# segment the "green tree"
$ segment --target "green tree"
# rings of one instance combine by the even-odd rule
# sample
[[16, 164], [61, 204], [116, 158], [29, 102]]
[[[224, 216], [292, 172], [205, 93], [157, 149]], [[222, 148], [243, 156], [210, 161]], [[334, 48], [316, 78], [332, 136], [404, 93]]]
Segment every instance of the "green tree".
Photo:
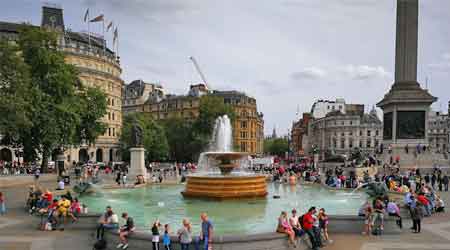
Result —
[[[23, 147], [25, 161], [32, 161], [36, 159], [38, 152], [42, 157], [42, 171], [46, 171], [49, 156], [53, 150], [58, 149], [64, 150], [67, 146], [78, 145], [83, 142], [92, 143], [98, 135], [104, 133], [106, 127], [99, 119], [106, 114], [106, 97], [97, 89], [83, 87], [78, 77], [78, 72], [74, 66], [66, 63], [63, 53], [58, 50], [57, 39], [58, 34], [29, 26], [25, 25], [19, 33], [18, 47], [13, 47], [15, 54], [20, 57], [21, 65], [11, 68], [12, 75], [19, 75], [22, 82], [28, 82], [29, 91], [18, 93], [11, 101], [18, 100], [21, 105], [21, 100], [25, 100], [25, 105], [20, 111], [20, 104], [15, 108], [19, 109], [18, 115], [11, 114], [14, 109], [11, 105], [6, 110], [12, 118], [2, 124], [0, 132], [10, 139], [9, 143], [15, 143]], [[0, 74], [0, 82], [11, 82], [7, 75]], [[9, 56], [10, 61], [18, 60], [12, 56]], [[10, 129], [16, 125], [17, 129]], [[29, 108], [26, 104], [32, 105]]]
[[169, 145], [167, 141], [166, 134], [163, 126], [162, 126], [155, 121], [150, 118], [146, 115], [142, 113], [132, 113], [124, 117], [121, 138], [121, 144], [122, 158], [126, 161], [130, 161], [130, 155], [129, 150], [132, 146], [132, 127], [135, 120], [139, 123], [143, 130], [143, 145], [145, 149], [145, 158], [147, 162], [158, 161], [167, 161], [169, 154]]
[[265, 139], [264, 142], [264, 153], [271, 155], [275, 155], [280, 157], [284, 157], [286, 152], [289, 150], [288, 141], [286, 138], [273, 138], [269, 139]]

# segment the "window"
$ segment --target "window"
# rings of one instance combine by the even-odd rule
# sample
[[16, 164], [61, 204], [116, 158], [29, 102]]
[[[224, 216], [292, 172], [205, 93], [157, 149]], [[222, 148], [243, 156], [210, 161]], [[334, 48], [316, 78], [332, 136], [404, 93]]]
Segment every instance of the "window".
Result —
[[369, 140], [367, 140], [366, 145], [367, 148], [370, 148], [371, 146], [371, 141]]
[[327, 107], [328, 111], [330, 108], [329, 104]]
[[369, 130], [367, 130], [367, 136], [371, 136], [371, 131]]
[[351, 125], [353, 125], [353, 122], [351, 121], [348, 123]]
[[359, 136], [362, 136], [362, 130], [359, 131]]
[[247, 121], [241, 121], [241, 128], [247, 128]]
[[115, 120], [115, 115], [113, 111], [112, 116], [112, 120]]
[[333, 139], [333, 148], [337, 148], [337, 140], [335, 139]]
[[111, 113], [108, 112], [108, 120], [111, 120]]
[[353, 139], [350, 139], [349, 142], [349, 148], [353, 148]]
[[359, 141], [359, 148], [362, 148], [362, 141]]
[[380, 141], [376, 140], [375, 141], [374, 147], [377, 148], [378, 148], [379, 144], [379, 142]]
[[245, 139], [246, 137], [247, 139], [247, 132], [246, 131], [242, 131], [240, 132], [241, 138]]
[[110, 101], [112, 101], [112, 106], [116, 105], [114, 103], [114, 98]]
[[349, 136], [352, 136], [353, 134], [351, 130], [349, 133]]
[[241, 142], [241, 152], [246, 152], [246, 142]]
[[339, 106], [339, 110], [342, 110], [342, 106], [340, 104]]
[[379, 130], [376, 130], [375, 133], [376, 136], [379, 136]]
[[343, 122], [342, 120], [341, 125], [343, 125], [344, 127], [345, 123], [344, 120]]
[[116, 136], [115, 132], [115, 128], [113, 128], [113, 134], [112, 132], [113, 136]]
[[344, 137], [345, 135], [344, 131], [343, 133], [342, 131], [341, 136]]
[[111, 128], [108, 128], [108, 136], [111, 136]]
[[343, 139], [341, 139], [341, 145], [340, 145], [343, 150], [345, 147], [345, 140]]

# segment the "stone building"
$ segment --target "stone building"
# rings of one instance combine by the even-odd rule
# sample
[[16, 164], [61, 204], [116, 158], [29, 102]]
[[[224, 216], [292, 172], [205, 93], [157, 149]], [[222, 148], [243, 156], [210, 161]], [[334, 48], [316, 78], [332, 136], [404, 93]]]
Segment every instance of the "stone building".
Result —
[[429, 145], [434, 152], [438, 152], [443, 153], [448, 151], [449, 135], [448, 122], [449, 118], [448, 114], [443, 114], [440, 112], [434, 111], [430, 111], [428, 117], [427, 124], [428, 122], [428, 134], [427, 138], [428, 138]]
[[313, 118], [317, 119], [325, 117], [328, 113], [336, 111], [339, 111], [344, 114], [346, 113], [346, 109], [345, 100], [341, 98], [337, 98], [335, 101], [327, 100], [323, 100], [321, 99], [314, 102], [311, 109], [311, 114]]
[[[65, 153], [67, 163], [74, 161], [93, 161], [104, 162], [120, 160], [119, 147], [119, 138], [122, 127], [122, 95], [123, 81], [120, 77], [122, 71], [120, 64], [119, 59], [114, 52], [105, 46], [106, 43], [103, 38], [90, 35], [90, 47], [89, 44], [89, 38], [87, 34], [78, 32], [74, 32], [66, 28], [64, 24], [63, 9], [57, 6], [43, 6], [42, 11], [42, 22], [40, 27], [56, 31], [58, 35], [58, 49], [64, 52], [65, 56], [66, 62], [74, 65], [78, 69], [81, 82], [87, 86], [99, 87], [107, 96], [107, 114], [101, 119], [107, 126], [106, 132], [102, 135], [98, 137], [94, 145], [86, 145], [86, 144], [68, 149]], [[0, 22], [0, 39], [7, 39], [11, 41], [17, 40], [18, 36], [18, 32], [22, 24], [14, 23]]]
[[[325, 153], [349, 155], [353, 148], [358, 148], [367, 153], [373, 154], [382, 141], [382, 123], [378, 117], [376, 111], [374, 109], [368, 114], [360, 111], [356, 112], [350, 112], [348, 111], [344, 114], [338, 111], [328, 113], [325, 117], [309, 121], [308, 138], [310, 147], [317, 147], [320, 154], [320, 159], [324, 159]], [[346, 109], [351, 110], [355, 108], [350, 106], [353, 104], [346, 104]]]
[[210, 91], [205, 84], [191, 85], [187, 95], [166, 95], [161, 99], [148, 99], [141, 106], [135, 105], [137, 107], [132, 110], [128, 108], [130, 99], [125, 94], [124, 105], [124, 112], [144, 112], [150, 114], [153, 119], [158, 120], [163, 120], [171, 118], [179, 118], [185, 120], [194, 120], [199, 116], [200, 108], [200, 97], [207, 94], [223, 97], [225, 103], [232, 106], [236, 114], [236, 118], [233, 124], [233, 142], [236, 150], [249, 153], [253, 155], [262, 154], [263, 150], [263, 138], [264, 124], [262, 114], [257, 112], [256, 99], [248, 96], [243, 93], [235, 91]]
[[302, 118], [297, 121], [293, 123], [291, 131], [291, 148], [294, 155], [295, 156], [302, 156], [308, 154], [308, 139], [307, 141], [308, 135], [308, 129], [309, 123], [311, 119], [311, 114], [309, 113], [303, 113]]
[[147, 83], [141, 80], [135, 80], [125, 86], [124, 91], [124, 96], [122, 105], [122, 109], [124, 113], [131, 112], [141, 112], [145, 110], [143, 110], [145, 102], [158, 102], [162, 100], [165, 95], [163, 87], [159, 84], [153, 83]]

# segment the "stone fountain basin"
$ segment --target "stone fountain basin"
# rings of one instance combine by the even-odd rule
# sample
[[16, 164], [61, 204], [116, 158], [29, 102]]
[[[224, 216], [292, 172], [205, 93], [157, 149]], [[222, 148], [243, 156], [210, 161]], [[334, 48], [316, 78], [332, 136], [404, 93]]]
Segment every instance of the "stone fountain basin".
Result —
[[248, 156], [250, 154], [243, 152], [205, 152], [204, 155], [205, 155], [209, 158], [214, 158], [214, 159], [223, 161], [224, 160], [238, 160]]

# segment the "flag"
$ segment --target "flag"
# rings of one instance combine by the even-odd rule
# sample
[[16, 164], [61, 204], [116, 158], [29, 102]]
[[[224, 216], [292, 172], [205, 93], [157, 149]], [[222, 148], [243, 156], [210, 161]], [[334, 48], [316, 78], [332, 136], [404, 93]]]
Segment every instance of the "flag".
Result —
[[89, 7], [86, 11], [85, 15], [84, 16], [84, 22], [87, 22], [89, 15]]
[[104, 21], [104, 15], [102, 14], [98, 16], [91, 20], [89, 21], [92, 22], [97, 22]]
[[107, 26], [107, 31], [106, 29], [107, 33], [110, 29], [111, 27], [112, 29], [113, 24], [112, 20]]

